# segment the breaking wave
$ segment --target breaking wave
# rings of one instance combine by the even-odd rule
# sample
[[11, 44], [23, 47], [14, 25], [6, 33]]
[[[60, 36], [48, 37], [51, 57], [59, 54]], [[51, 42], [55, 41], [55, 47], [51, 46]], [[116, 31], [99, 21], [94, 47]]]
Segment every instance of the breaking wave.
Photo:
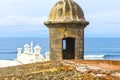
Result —
[[85, 55], [84, 58], [87, 59], [104, 59], [104, 56], [106, 55]]
[[119, 60], [120, 59], [120, 55], [86, 55], [85, 54], [84, 59], [88, 59], [89, 61], [89, 59], [96, 60], [108, 60], [110, 59], [113, 60], [111, 59], [115, 60]]

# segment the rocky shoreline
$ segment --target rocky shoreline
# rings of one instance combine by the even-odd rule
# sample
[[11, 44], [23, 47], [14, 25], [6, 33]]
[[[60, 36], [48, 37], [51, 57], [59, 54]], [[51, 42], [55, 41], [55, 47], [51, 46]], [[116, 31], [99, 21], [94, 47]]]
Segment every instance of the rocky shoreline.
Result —
[[[0, 68], [0, 80], [120, 80], [120, 69], [119, 64], [109, 64], [110, 61], [93, 61], [73, 60], [65, 60], [61, 61], [51, 61], [38, 63], [28, 64], [21, 65], [10, 67], [4, 68]], [[119, 63], [119, 61], [114, 61], [117, 63]], [[112, 69], [113, 68], [115, 69]]]

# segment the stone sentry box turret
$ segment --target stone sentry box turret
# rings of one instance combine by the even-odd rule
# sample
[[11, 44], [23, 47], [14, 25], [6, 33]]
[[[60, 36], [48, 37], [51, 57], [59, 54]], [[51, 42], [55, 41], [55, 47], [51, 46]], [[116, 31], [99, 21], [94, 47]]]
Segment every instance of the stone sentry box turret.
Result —
[[44, 24], [49, 28], [50, 40], [50, 59], [53, 60], [71, 59], [84, 59], [84, 28], [90, 23], [85, 20], [83, 12], [80, 6], [72, 0], [60, 0], [59, 2], [55, 4], [55, 5], [51, 10], [51, 11], [49, 15], [48, 22], [47, 20]]

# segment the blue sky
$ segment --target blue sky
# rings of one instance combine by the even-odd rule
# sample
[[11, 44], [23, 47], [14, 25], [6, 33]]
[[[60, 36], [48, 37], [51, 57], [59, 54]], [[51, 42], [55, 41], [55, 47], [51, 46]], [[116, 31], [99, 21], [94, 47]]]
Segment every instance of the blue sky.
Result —
[[[60, 0], [0, 0], [0, 37], [48, 37], [48, 31], [47, 27], [44, 26], [43, 22], [46, 21], [49, 14], [50, 10], [54, 5], [55, 3], [59, 1]], [[73, 0], [76, 2], [80, 5], [84, 12], [84, 13], [86, 20], [90, 22], [89, 26], [86, 27], [85, 32], [85, 37], [120, 37], [120, 4], [120, 0]]]

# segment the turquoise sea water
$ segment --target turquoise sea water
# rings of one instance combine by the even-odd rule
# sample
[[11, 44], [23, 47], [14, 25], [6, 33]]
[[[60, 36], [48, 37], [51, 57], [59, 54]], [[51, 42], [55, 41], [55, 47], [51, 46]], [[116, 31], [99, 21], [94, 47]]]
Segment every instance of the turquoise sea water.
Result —
[[[120, 60], [120, 38], [85, 38], [85, 45], [84, 43], [85, 51], [85, 59], [100, 59], [115, 60]], [[48, 51], [49, 51], [49, 39], [47, 38], [0, 38], [0, 59], [5, 59], [3, 60], [7, 59], [7, 60], [16, 58], [17, 52], [17, 48], [23, 48], [24, 44], [30, 44], [31, 40], [33, 42], [33, 46], [38, 45], [40, 45], [42, 48], [41, 53], [44, 55], [45, 52]]]

